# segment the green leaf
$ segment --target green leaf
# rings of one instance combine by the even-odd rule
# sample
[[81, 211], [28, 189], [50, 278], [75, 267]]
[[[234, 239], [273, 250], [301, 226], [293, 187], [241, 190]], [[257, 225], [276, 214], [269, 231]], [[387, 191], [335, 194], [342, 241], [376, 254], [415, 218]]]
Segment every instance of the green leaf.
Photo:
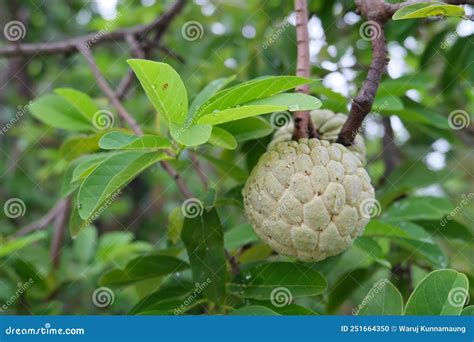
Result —
[[434, 265], [445, 267], [447, 264], [447, 258], [439, 247], [435, 242], [430, 234], [425, 231], [421, 226], [411, 222], [398, 221], [395, 217], [391, 220], [382, 222], [377, 220], [371, 220], [366, 227], [364, 234], [365, 236], [382, 237], [390, 238], [393, 242], [410, 251], [424, 258]]
[[393, 14], [392, 19], [395, 20], [407, 19], [424, 18], [434, 16], [453, 16], [462, 17], [465, 13], [463, 8], [459, 6], [452, 5], [441, 3], [425, 2], [423, 3], [418, 3], [407, 5], [402, 7]]
[[190, 106], [189, 111], [188, 117], [192, 118], [195, 115], [196, 109], [211, 97], [218, 91], [234, 80], [236, 76], [229, 76], [231, 77], [217, 79], [211, 82], [195, 97]]
[[403, 315], [403, 299], [400, 292], [391, 282], [386, 279], [383, 279], [375, 284], [368, 293], [362, 302], [358, 307], [358, 315]]
[[448, 269], [444, 269], [431, 272], [418, 284], [408, 300], [405, 311], [405, 315], [422, 315], [426, 316], [435, 315], [460, 315], [463, 307], [466, 302], [468, 295], [468, 280], [465, 275], [454, 270]]
[[237, 146], [237, 142], [235, 138], [228, 132], [220, 127], [214, 126], [212, 129], [211, 137], [210, 137], [208, 142], [213, 145], [219, 147], [226, 149], [232, 150], [236, 148]]
[[78, 188], [80, 184], [76, 182], [77, 183], [72, 183], [73, 176], [73, 172], [79, 163], [81, 163], [81, 159], [80, 158], [76, 160], [70, 163], [70, 164], [66, 170], [62, 179], [61, 190], [61, 197], [64, 197], [63, 198], [68, 196], [72, 193]]
[[372, 112], [375, 112], [380, 114], [382, 113], [386, 113], [391, 114], [391, 112], [395, 111], [399, 111], [404, 109], [404, 105], [402, 101], [397, 97], [391, 96], [377, 96], [374, 101], [373, 107], [372, 108]]
[[33, 116], [44, 123], [52, 127], [62, 129], [73, 131], [90, 131], [95, 129], [70, 102], [61, 96], [54, 94], [49, 94], [40, 97], [34, 100], [31, 105], [30, 110]]
[[145, 169], [159, 161], [167, 158], [164, 153], [150, 152], [127, 151], [114, 154], [102, 161], [84, 181], [80, 187], [78, 196], [79, 214], [82, 219], [86, 220], [93, 215], [96, 211], [105, 201], [109, 200], [123, 187]]
[[79, 211], [76, 205], [74, 208], [70, 216], [69, 225], [69, 232], [72, 238], [75, 238], [81, 231], [90, 226], [92, 222], [87, 221], [82, 219], [79, 214]]
[[474, 305], [471, 305], [466, 307], [462, 310], [461, 315], [464, 316], [474, 316]]
[[215, 125], [237, 120], [255, 116], [268, 113], [279, 111], [283, 111], [288, 110], [288, 106], [276, 105], [250, 105], [248, 106], [244, 106], [226, 109], [221, 111], [217, 110], [211, 114], [205, 115], [199, 118], [197, 122], [200, 124], [206, 124]]
[[442, 220], [421, 221], [417, 221], [417, 225], [418, 224], [431, 233], [447, 238], [456, 239], [460, 239], [466, 241], [471, 241], [474, 237], [473, 232], [469, 228], [469, 227], [453, 219], [449, 220], [443, 218]]
[[419, 220], [427, 220], [440, 219], [451, 212], [454, 208], [453, 204], [446, 198], [432, 197], [409, 197], [396, 202], [384, 212], [382, 218], [394, 219], [398, 221]]
[[234, 136], [237, 141], [240, 142], [261, 138], [271, 134], [274, 129], [266, 120], [260, 117], [250, 117], [243, 119], [239, 120], [222, 124], [218, 126], [224, 129]]
[[334, 313], [344, 302], [348, 298], [374, 273], [370, 269], [364, 268], [358, 268], [360, 269], [355, 269], [344, 274], [339, 278], [332, 288], [329, 294], [328, 302], [326, 308], [328, 314]]
[[54, 92], [69, 101], [80, 114], [88, 121], [92, 123], [93, 122], [94, 114], [99, 113], [100, 109], [97, 105], [92, 98], [91, 98], [86, 94], [80, 91], [70, 88], [58, 88], [54, 90]]
[[202, 154], [201, 156], [209, 161], [219, 169], [220, 171], [229, 176], [240, 182], [244, 182], [248, 177], [248, 176], [247, 172], [234, 164], [226, 161], [225, 160], [216, 158], [207, 154]]
[[182, 209], [181, 207], [177, 207], [172, 210], [168, 216], [168, 236], [171, 241], [175, 244], [179, 241], [181, 235], [182, 229], [184, 222], [184, 218], [183, 214]]
[[250, 243], [254, 242], [259, 241], [258, 237], [255, 233], [251, 225], [249, 224], [242, 224], [235, 227], [228, 231], [224, 235], [224, 240], [225, 248], [229, 250], [234, 250], [243, 246]]
[[269, 97], [260, 99], [245, 103], [244, 106], [259, 105], [266, 105], [285, 106], [290, 111], [303, 111], [316, 109], [320, 108], [322, 104], [320, 100], [315, 97], [306, 94], [298, 93], [282, 93]]
[[179, 143], [186, 146], [197, 146], [203, 144], [207, 142], [211, 136], [213, 126], [209, 125], [188, 125], [181, 126], [170, 123], [169, 127], [172, 138]]
[[177, 258], [163, 255], [149, 255], [145, 256], [141, 256], [130, 261], [124, 269], [117, 269], [110, 271], [102, 276], [100, 283], [104, 286], [114, 286], [127, 285], [141, 281], [182, 271], [188, 269], [189, 265], [185, 262]]
[[48, 234], [44, 231], [38, 231], [28, 235], [10, 240], [6, 240], [0, 239], [0, 257], [6, 256], [11, 254], [40, 240], [44, 239]]
[[92, 259], [95, 253], [97, 247], [98, 233], [96, 227], [87, 227], [80, 232], [73, 241], [73, 250], [75, 258], [81, 262], [82, 264], [87, 265]]
[[162, 149], [171, 148], [171, 144], [167, 139], [157, 135], [149, 135], [137, 136], [121, 132], [109, 132], [102, 137], [99, 142], [99, 147], [105, 150], [157, 150]]
[[[184, 303], [185, 299], [191, 295], [193, 291], [192, 285], [188, 284], [182, 284], [182, 286], [171, 286], [160, 289], [147, 296], [141, 300], [130, 310], [129, 315], [134, 315], [153, 310], [168, 311], [173, 314], [174, 309], [178, 309], [180, 305]], [[170, 308], [170, 304], [178, 301], [179, 303], [177, 306]]]
[[140, 82], [147, 96], [154, 106], [158, 113], [164, 117], [170, 123], [174, 123], [178, 125], [184, 124], [187, 116], [188, 102], [186, 89], [179, 75], [172, 67], [165, 63], [156, 62], [140, 59], [129, 59], [127, 61], [133, 70]]
[[253, 305], [249, 306], [246, 306], [235, 310], [230, 313], [230, 315], [237, 316], [279, 316], [280, 314], [264, 306], [258, 305]]
[[272, 76], [249, 81], [218, 92], [207, 101], [197, 108], [197, 117], [200, 117], [206, 114], [211, 113], [215, 110], [221, 110], [233, 107], [250, 101], [268, 97], [294, 88], [299, 85], [306, 84], [314, 82], [314, 80], [293, 76]]
[[73, 171], [71, 182], [76, 182], [86, 177], [102, 162], [114, 153], [96, 153], [98, 154], [88, 155], [84, 156], [78, 159], [79, 163], [76, 166]]
[[104, 131], [96, 134], [90, 135], [84, 135], [76, 136], [69, 138], [61, 145], [60, 150], [61, 155], [64, 159], [69, 160], [73, 160], [82, 155], [92, 153], [100, 150], [99, 141], [106, 132]]
[[262, 300], [271, 299], [276, 299], [280, 295], [291, 301], [292, 298], [304, 297], [317, 295], [323, 293], [327, 286], [327, 280], [319, 273], [306, 265], [287, 262], [274, 262], [272, 263], [266, 263], [256, 266], [236, 277], [229, 286], [231, 290], [242, 297]]
[[186, 218], [184, 222], [181, 238], [185, 245], [191, 266], [194, 283], [205, 284], [203, 291], [203, 295], [220, 307], [224, 303], [226, 294], [226, 273], [227, 266], [224, 251], [224, 245], [223, 232], [220, 219], [215, 208], [209, 211], [204, 210], [200, 216], [193, 218]]
[[354, 242], [354, 247], [359, 249], [362, 251], [375, 261], [379, 263], [385, 267], [390, 268], [391, 266], [389, 262], [383, 259], [384, 257], [384, 253], [382, 249], [378, 243], [373, 238], [366, 236], [359, 236]]

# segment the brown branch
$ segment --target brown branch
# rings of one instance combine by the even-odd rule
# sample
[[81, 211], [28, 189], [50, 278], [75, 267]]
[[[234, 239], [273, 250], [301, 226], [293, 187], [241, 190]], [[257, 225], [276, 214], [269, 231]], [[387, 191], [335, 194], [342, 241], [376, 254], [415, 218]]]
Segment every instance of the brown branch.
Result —
[[149, 24], [135, 26], [130, 28], [107, 32], [100, 31], [82, 36], [54, 42], [42, 43], [34, 43], [14, 44], [3, 47], [0, 47], [0, 56], [10, 57], [13, 56], [31, 56], [39, 54], [43, 55], [50, 54], [64, 53], [65, 54], [72, 53], [76, 51], [77, 46], [81, 45], [85, 47], [89, 47], [93, 45], [124, 40], [130, 35], [136, 36], [138, 40], [142, 39], [148, 34], [153, 31], [160, 32], [160, 36], [165, 31], [173, 19], [183, 8], [187, 0], [177, 0], [171, 7], [158, 18]]
[[116, 109], [119, 115], [127, 122], [136, 135], [143, 135], [143, 132], [140, 127], [136, 121], [128, 112], [119, 100], [116, 95], [114, 91], [110, 86], [98, 67], [90, 51], [90, 49], [83, 45], [78, 45], [77, 48], [80, 53], [84, 56], [92, 71], [96, 80], [98, 86], [104, 93], [108, 98], [111, 103]]
[[54, 221], [54, 230], [50, 250], [50, 255], [54, 268], [58, 267], [60, 262], [61, 248], [64, 235], [68, 225], [68, 215], [70, 204], [70, 199], [66, 199], [63, 210], [59, 212]]
[[205, 191], [209, 190], [208, 189], [209, 184], [209, 180], [206, 174], [202, 168], [196, 155], [194, 155], [190, 150], [189, 152], [189, 157], [191, 161], [192, 165], [196, 172], [204, 187]]
[[[294, 4], [296, 16], [297, 55], [297, 61], [296, 76], [309, 77], [310, 73], [309, 46], [308, 21], [308, 15], [307, 0], [294, 0]], [[298, 140], [304, 138], [312, 138], [316, 136], [312, 122], [310, 118], [309, 111], [298, 111], [293, 113], [294, 125], [293, 140]], [[308, 94], [309, 92], [309, 84], [297, 86], [296, 91], [301, 93]]]
[[40, 230], [44, 228], [50, 224], [60, 213], [64, 211], [67, 205], [68, 199], [61, 199], [48, 213], [39, 219], [25, 226], [16, 233], [14, 237], [20, 237], [28, 234], [35, 231]]
[[371, 40], [372, 46], [372, 59], [368, 73], [357, 95], [353, 100], [349, 115], [340, 132], [338, 138], [338, 142], [346, 146], [350, 146], [353, 142], [366, 116], [371, 110], [380, 81], [388, 63], [387, 53], [385, 40], [384, 25], [391, 15], [387, 9], [386, 4], [383, 0], [357, 0], [356, 3], [360, 12], [369, 20]]
[[[421, 2], [420, 0], [408, 1], [396, 4], [392, 4], [388, 3], [383, 0], [356, 0], [358, 12], [369, 20], [368, 25], [371, 25], [373, 36], [371, 41], [372, 45], [372, 59], [367, 76], [360, 89], [357, 95], [353, 100], [349, 115], [339, 134], [337, 142], [349, 147], [353, 142], [361, 126], [364, 119], [371, 110], [379, 84], [388, 64], [388, 58], [386, 48], [384, 28], [385, 23], [389, 20], [396, 11], [405, 6], [414, 3]], [[473, 0], [449, 0], [444, 2], [458, 5], [469, 3], [473, 3]]]
[[227, 249], [224, 250], [225, 254], [225, 255], [229, 262], [231, 269], [233, 275], [236, 276], [239, 274], [240, 274], [240, 267], [238, 262], [235, 257], [234, 255], [233, 257]]

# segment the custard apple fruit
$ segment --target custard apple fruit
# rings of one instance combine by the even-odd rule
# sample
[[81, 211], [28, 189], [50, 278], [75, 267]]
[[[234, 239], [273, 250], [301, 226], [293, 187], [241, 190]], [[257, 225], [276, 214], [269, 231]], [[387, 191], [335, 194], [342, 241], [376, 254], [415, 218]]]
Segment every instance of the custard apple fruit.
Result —
[[[326, 109], [314, 110], [309, 113], [315, 130], [319, 133], [319, 139], [335, 142], [342, 127], [347, 118], [346, 114], [336, 113]], [[291, 140], [294, 128], [293, 122], [290, 122], [277, 130], [274, 135], [272, 140], [268, 146], [269, 150], [278, 143], [283, 141], [287, 141]], [[365, 164], [365, 156], [366, 152], [364, 140], [361, 135], [357, 134], [354, 140], [353, 145], [348, 148]]]
[[[264, 153], [251, 173], [243, 189], [244, 206], [246, 215], [258, 236], [278, 253], [289, 256], [294, 256], [303, 261], [318, 261], [340, 253], [349, 248], [356, 237], [361, 234], [370, 217], [374, 202], [374, 190], [364, 166], [365, 150], [360, 150], [364, 140], [359, 140], [358, 150], [354, 152], [353, 147], [347, 148], [342, 145], [323, 139], [302, 139], [298, 142], [291, 140], [291, 131], [286, 135], [285, 128], [275, 134], [275, 140], [270, 145], [268, 151]], [[324, 123], [315, 122], [315, 127], [327, 127]], [[331, 127], [327, 132], [334, 132], [337, 128]], [[338, 117], [333, 114], [329, 118]]]

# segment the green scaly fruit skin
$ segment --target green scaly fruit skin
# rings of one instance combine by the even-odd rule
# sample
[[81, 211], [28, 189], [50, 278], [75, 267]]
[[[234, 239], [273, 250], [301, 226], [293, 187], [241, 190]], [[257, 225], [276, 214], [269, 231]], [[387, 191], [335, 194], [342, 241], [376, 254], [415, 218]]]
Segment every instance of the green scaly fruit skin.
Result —
[[[370, 183], [370, 179], [364, 167], [365, 154], [361, 154], [339, 144], [317, 139], [302, 139], [298, 142], [289, 140], [271, 143], [268, 151], [264, 153], [251, 173], [243, 189], [244, 207], [246, 215], [260, 239], [282, 255], [293, 256], [303, 261], [318, 261], [340, 253], [349, 248], [356, 237], [360, 235], [369, 220], [374, 201], [374, 189]], [[276, 139], [280, 139], [284, 134], [280, 134]]]

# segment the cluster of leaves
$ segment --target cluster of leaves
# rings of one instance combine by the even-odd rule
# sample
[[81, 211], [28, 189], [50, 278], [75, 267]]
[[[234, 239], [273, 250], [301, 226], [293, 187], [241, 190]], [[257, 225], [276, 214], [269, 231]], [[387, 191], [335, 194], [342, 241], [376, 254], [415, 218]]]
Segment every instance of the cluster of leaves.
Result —
[[238, 146], [236, 138], [243, 125], [247, 135], [254, 138], [269, 134], [267, 122], [254, 117], [261, 114], [279, 111], [309, 110], [319, 108], [321, 103], [316, 97], [298, 93], [281, 93], [299, 85], [310, 83], [309, 79], [293, 76], [264, 77], [223, 89], [234, 78], [220, 79], [212, 82], [198, 94], [188, 108], [187, 93], [181, 78], [168, 64], [144, 60], [128, 60], [158, 114], [157, 121], [168, 125], [171, 136], [175, 142], [156, 134], [149, 134], [138, 136], [129, 131], [101, 125], [101, 120], [111, 123], [115, 122], [111, 113], [100, 109], [93, 99], [86, 94], [74, 89], [56, 89], [54, 94], [42, 95], [31, 104], [31, 111], [34, 116], [46, 124], [55, 128], [77, 131], [93, 131], [93, 135], [81, 136], [73, 136], [67, 139], [61, 148], [62, 155], [71, 161], [63, 181], [63, 196], [69, 196], [77, 190], [75, 209], [72, 215], [70, 228], [73, 235], [85, 226], [90, 225], [106, 202], [143, 171], [160, 161], [170, 159], [179, 154], [183, 147], [197, 146], [207, 143], [226, 149], [234, 149]]

